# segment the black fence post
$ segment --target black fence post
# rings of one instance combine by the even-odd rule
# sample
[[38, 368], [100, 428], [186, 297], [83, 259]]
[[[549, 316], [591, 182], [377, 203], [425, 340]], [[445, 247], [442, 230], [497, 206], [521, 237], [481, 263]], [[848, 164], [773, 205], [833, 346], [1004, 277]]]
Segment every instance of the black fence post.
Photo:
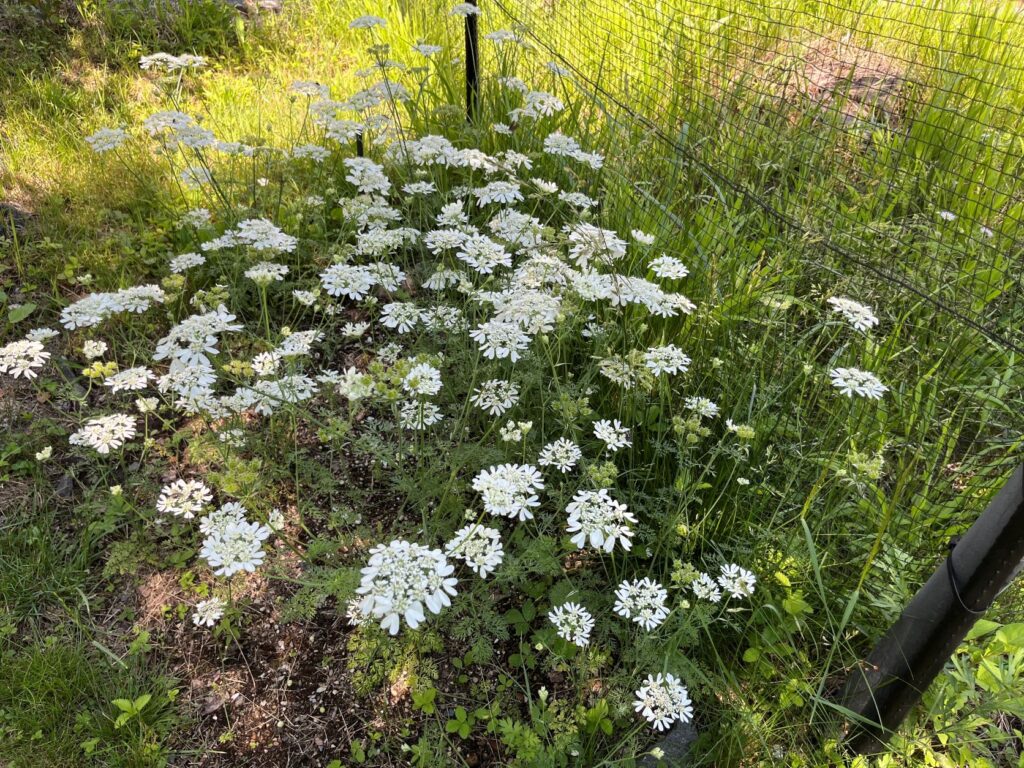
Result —
[[356, 153], [358, 157], [364, 157], [365, 153], [364, 138], [362, 130], [361, 130], [356, 133], [355, 138], [355, 145]]
[[[470, 13], [465, 16], [465, 47], [466, 69], [466, 92], [467, 120], [473, 122], [477, 116], [479, 101], [479, 59], [477, 14]], [[477, 0], [469, 0], [470, 4], [477, 7]]]
[[855, 668], [847, 681], [841, 697], [842, 704], [861, 718], [853, 724], [846, 738], [847, 747], [856, 754], [872, 754], [881, 749], [955, 651], [957, 646], [999, 593], [1019, 572], [1024, 553], [1024, 465], [1021, 465], [977, 520], [962, 537], [951, 542], [948, 556], [905, 608], [900, 617], [866, 659]]

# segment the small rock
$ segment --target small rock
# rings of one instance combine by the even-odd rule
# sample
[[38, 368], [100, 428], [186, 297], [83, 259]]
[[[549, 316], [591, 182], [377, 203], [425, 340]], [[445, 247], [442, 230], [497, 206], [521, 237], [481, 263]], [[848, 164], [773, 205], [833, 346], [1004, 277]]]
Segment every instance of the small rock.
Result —
[[57, 497], [63, 499], [68, 499], [72, 498], [74, 489], [74, 480], [72, 476], [68, 474], [64, 474], [57, 481], [54, 488], [54, 492]]
[[[660, 765], [675, 766], [680, 766], [687, 755], [693, 742], [697, 739], [698, 733], [692, 723], [681, 724], [677, 723], [657, 742], [648, 749], [648, 753], [654, 749], [660, 749], [664, 755], [660, 760]], [[636, 764], [641, 768], [656, 768], [659, 764], [659, 760], [654, 758], [651, 754], [647, 754]]]

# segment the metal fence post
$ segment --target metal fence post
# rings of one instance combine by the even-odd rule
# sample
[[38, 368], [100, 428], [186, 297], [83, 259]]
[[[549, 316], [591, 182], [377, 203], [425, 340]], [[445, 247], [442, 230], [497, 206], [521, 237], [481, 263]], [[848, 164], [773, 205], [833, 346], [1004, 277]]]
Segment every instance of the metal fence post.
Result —
[[841, 695], [843, 705], [863, 719], [853, 724], [845, 742], [852, 752], [863, 754], [878, 752], [927, 689], [973, 625], [1018, 572], [1024, 553], [1024, 465], [1021, 465], [977, 520], [960, 539], [950, 542], [950, 553], [905, 608], [900, 617], [869, 655], [851, 674]]
[[[477, 14], [471, 13], [465, 16], [465, 47], [466, 69], [466, 96], [467, 118], [470, 122], [474, 121], [477, 115], [479, 103], [479, 59]], [[468, 0], [476, 8], [477, 0]]]

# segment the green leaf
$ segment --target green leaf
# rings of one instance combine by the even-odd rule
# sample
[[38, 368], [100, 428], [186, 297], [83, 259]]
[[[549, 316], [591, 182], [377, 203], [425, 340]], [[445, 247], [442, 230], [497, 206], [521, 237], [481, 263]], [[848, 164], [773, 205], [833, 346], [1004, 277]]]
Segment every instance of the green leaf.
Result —
[[1024, 648], [1024, 621], [1005, 625], [998, 630], [995, 636], [997, 640], [1009, 646], [1017, 648]]
[[747, 663], [754, 663], [761, 657], [761, 649], [754, 647], [750, 647], [743, 654], [743, 661]]
[[27, 318], [37, 307], [37, 305], [33, 303], [29, 302], [10, 309], [8, 315], [10, 323], [15, 324]]
[[975, 624], [968, 633], [964, 639], [971, 640], [979, 638], [991, 633], [1000, 627], [1000, 623], [988, 620], [982, 619]]
[[146, 693], [148, 694], [143, 694], [136, 698], [133, 704], [135, 712], [141, 712], [150, 701], [153, 695]]
[[133, 701], [126, 699], [115, 699], [111, 703], [125, 713], [134, 714]]

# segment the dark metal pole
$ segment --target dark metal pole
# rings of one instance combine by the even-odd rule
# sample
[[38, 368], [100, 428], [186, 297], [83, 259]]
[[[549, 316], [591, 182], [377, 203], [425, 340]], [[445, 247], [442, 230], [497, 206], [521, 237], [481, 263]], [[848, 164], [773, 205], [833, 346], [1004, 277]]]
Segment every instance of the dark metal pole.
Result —
[[960, 539], [951, 542], [948, 556], [905, 608], [901, 616], [867, 658], [854, 669], [842, 693], [842, 705], [871, 723], [855, 722], [845, 740], [849, 749], [859, 755], [878, 752], [917, 702], [971, 628], [1002, 590], [1016, 575], [1024, 555], [1024, 468], [1022, 464], [978, 519]]
[[355, 137], [355, 141], [356, 153], [358, 157], [364, 157], [365, 153], [364, 141], [363, 132], [358, 130]]
[[[471, 13], [466, 16], [465, 27], [466, 88], [467, 119], [472, 123], [475, 119], [478, 111], [479, 99], [479, 64], [478, 31], [477, 17], [475, 13]], [[477, 5], [477, 0], [469, 0], [474, 7]]]

